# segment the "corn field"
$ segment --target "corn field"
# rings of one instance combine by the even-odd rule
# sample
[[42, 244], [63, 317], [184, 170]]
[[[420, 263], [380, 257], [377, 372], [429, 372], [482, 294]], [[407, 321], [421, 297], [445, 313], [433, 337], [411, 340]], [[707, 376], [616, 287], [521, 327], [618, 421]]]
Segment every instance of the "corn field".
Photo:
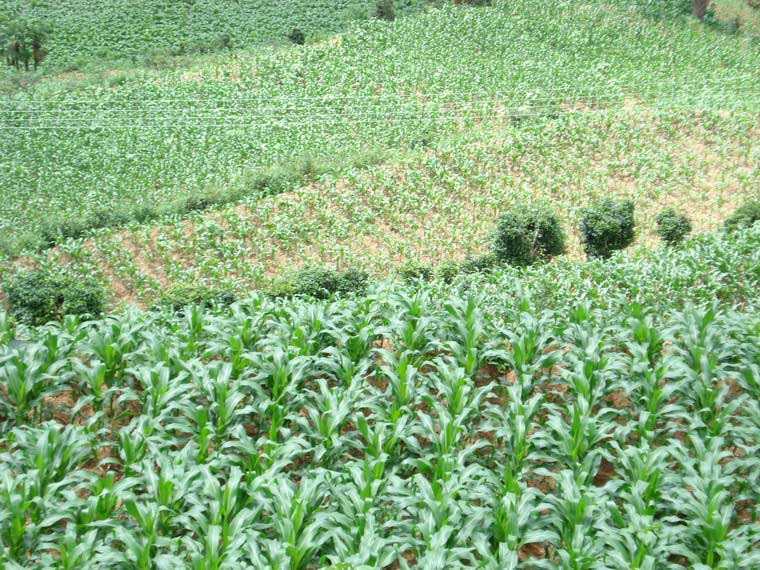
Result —
[[[73, 319], [15, 335], [3, 317], [0, 325], [0, 568], [259, 569], [364, 568], [738, 569], [760, 567], [758, 509], [760, 423], [760, 320], [757, 309], [759, 227], [732, 238], [703, 238], [688, 250], [630, 264], [622, 258], [590, 266], [600, 277], [581, 281], [569, 265], [546, 274], [496, 275], [488, 283], [462, 282], [455, 285], [380, 286], [366, 297], [318, 303], [306, 300], [274, 301], [256, 295], [225, 310], [186, 309], [183, 314], [130, 312], [89, 323]], [[659, 305], [639, 295], [626, 280], [635, 271], [648, 276], [660, 290]], [[711, 259], [717, 273], [685, 285], [693, 258]], [[576, 302], [541, 303], [536, 293], [549, 286], [566, 291]]]

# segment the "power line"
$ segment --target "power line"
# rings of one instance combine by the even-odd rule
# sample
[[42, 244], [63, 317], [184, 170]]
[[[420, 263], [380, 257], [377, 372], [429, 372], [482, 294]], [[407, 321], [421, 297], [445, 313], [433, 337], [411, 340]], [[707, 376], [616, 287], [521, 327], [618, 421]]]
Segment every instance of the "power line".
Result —
[[[186, 98], [170, 97], [153, 98], [143, 97], [131, 99], [127, 98], [116, 100], [121, 103], [132, 101], [136, 104], [140, 104], [160, 102], [183, 102], [196, 104], [202, 102], [238, 102], [275, 101], [282, 100], [294, 103], [305, 101], [323, 101], [330, 102], [346, 100], [375, 100], [424, 99], [431, 96], [427, 93], [407, 93], [405, 94], [342, 94], [329, 94], [309, 96], [299, 96], [291, 94], [232, 97], [190, 97]], [[452, 93], [458, 98], [511, 94], [516, 95], [529, 95], [534, 91], [544, 93], [568, 92], [567, 87], [556, 87], [540, 88], [531, 89], [501, 90], [486, 90]], [[706, 87], [716, 85], [725, 87], [727, 82], [731, 82], [739, 80], [750, 80], [750, 86], [758, 87], [757, 77], [753, 75], [741, 75], [728, 78], [717, 78], [688, 84], [672, 82], [672, 88], [683, 89]], [[597, 86], [622, 89], [642, 88], [669, 84], [662, 80], [653, 80], [633, 83], [617, 83], [612, 81], [608, 84], [598, 83]], [[90, 104], [105, 104], [104, 98], [98, 99], [62, 99], [58, 100], [50, 99], [41, 101], [41, 103]], [[569, 91], [573, 93], [591, 92], [592, 86]]]
[[[265, 124], [259, 123], [229, 122], [229, 117], [220, 117], [224, 122], [178, 121], [159, 123], [152, 121], [143, 124], [125, 123], [98, 124], [93, 122], [59, 122], [55, 124], [14, 126], [10, 125], [0, 126], [0, 130], [34, 131], [39, 130], [125, 129], [148, 129], [163, 130], [181, 128], [201, 129], [206, 128], [224, 128], [262, 131], [282, 128], [328, 126], [343, 128], [360, 128], [366, 126], [394, 123], [401, 124], [417, 120], [435, 118], [442, 122], [465, 119], [477, 115], [477, 111], [467, 114], [466, 107], [457, 111], [450, 108], [447, 113], [435, 114], [422, 112], [403, 115], [391, 113], [378, 115], [363, 120], [357, 124], [346, 123], [338, 124], [333, 120], [277, 121]], [[517, 118], [543, 116], [550, 114], [575, 114], [601, 112], [610, 112], [610, 109], [565, 109], [555, 106], [524, 106], [492, 110], [490, 116], [513, 117]], [[678, 101], [671, 101], [666, 110], [674, 110], [678, 108], [671, 105]], [[685, 99], [679, 102], [690, 104], [695, 102]], [[347, 115], [347, 117], [356, 118], [362, 115]], [[663, 110], [655, 106], [652, 110]], [[681, 108], [691, 108], [690, 105]]]
[[[140, 109], [111, 108], [67, 109], [0, 109], [0, 116], [29, 115], [35, 118], [55, 117], [69, 115], [83, 116], [92, 115], [118, 115], [129, 114], [137, 116], [149, 116], [153, 113], [169, 114], [183, 112], [184, 108], [166, 106], [162, 108], [149, 107]], [[193, 113], [184, 116], [200, 116], [204, 113], [211, 115], [230, 110], [257, 118], [267, 118], [270, 114], [285, 113], [305, 113], [312, 110], [325, 111], [332, 117], [367, 110], [377, 113], [387, 112], [382, 105], [364, 103], [342, 113], [330, 110], [320, 106], [259, 107], [247, 111], [240, 107], [227, 107], [207, 108], [196, 106], [192, 107]], [[416, 101], [400, 102], [394, 105], [394, 109], [429, 107], [465, 104], [492, 104], [498, 102], [506, 102], [506, 99], [488, 98], [490, 99], [441, 99], [425, 101]], [[571, 97], [571, 99], [556, 97], [530, 98], [525, 104], [533, 105], [543, 103], [549, 104], [579, 102], [601, 102], [619, 99], [626, 96], [625, 92]], [[760, 86], [748, 86], [730, 90], [721, 89], [720, 94], [746, 94], [760, 91]], [[660, 91], [656, 94], [660, 96], [684, 92], [683, 88], [671, 91]], [[145, 111], [145, 115], [140, 115], [138, 111]], [[705, 91], [701, 91], [702, 96], [706, 95]]]

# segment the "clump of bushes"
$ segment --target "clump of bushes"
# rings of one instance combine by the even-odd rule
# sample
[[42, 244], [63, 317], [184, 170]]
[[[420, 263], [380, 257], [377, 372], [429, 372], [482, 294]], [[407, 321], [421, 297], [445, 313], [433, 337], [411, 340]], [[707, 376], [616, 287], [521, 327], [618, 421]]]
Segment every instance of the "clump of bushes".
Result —
[[453, 0], [454, 5], [462, 5], [479, 7], [488, 6], [492, 6], [492, 0]]
[[438, 267], [436, 273], [437, 277], [446, 283], [450, 283], [461, 273], [462, 262], [452, 260], [443, 263]]
[[514, 265], [528, 265], [540, 260], [547, 260], [564, 252], [566, 236], [558, 216], [547, 206], [531, 206], [521, 205], [510, 209], [502, 214], [498, 221], [493, 241], [493, 253], [496, 259]]
[[461, 264], [461, 273], [467, 274], [478, 273], [484, 273], [491, 270], [499, 264], [499, 260], [494, 253], [490, 253], [479, 256], [466, 258]]
[[10, 278], [3, 288], [10, 314], [19, 322], [31, 325], [41, 325], [51, 321], [60, 321], [65, 315], [88, 316], [98, 316], [103, 312], [105, 304], [105, 291], [96, 280], [42, 269], [21, 272]]
[[672, 208], [668, 208], [658, 214], [655, 221], [657, 225], [656, 232], [659, 237], [667, 244], [672, 246], [682, 242], [685, 238], [692, 230], [692, 226], [690, 220], [684, 215], [678, 213]]
[[350, 269], [338, 275], [336, 292], [344, 294], [349, 294], [362, 295], [366, 293], [367, 288], [369, 281], [369, 275], [366, 271], [355, 269]]
[[326, 299], [335, 294], [353, 294], [360, 295], [366, 292], [369, 280], [369, 276], [367, 272], [355, 269], [351, 269], [344, 272], [323, 268], [304, 268], [295, 273], [291, 278], [283, 278], [275, 281], [268, 290], [268, 294], [273, 297], [279, 297], [306, 296], [318, 299]]
[[432, 280], [434, 276], [434, 270], [430, 265], [411, 262], [407, 262], [398, 270], [398, 274], [405, 280], [410, 282], [419, 280], [426, 281]]
[[176, 311], [178, 311], [189, 305], [197, 305], [205, 307], [209, 307], [217, 305], [226, 306], [236, 302], [236, 294], [231, 288], [216, 288], [200, 285], [175, 285], [168, 288], [159, 298], [155, 305], [159, 307], [169, 307]]
[[608, 258], [616, 251], [624, 249], [632, 243], [635, 234], [634, 205], [632, 201], [604, 198], [594, 202], [581, 212], [580, 229], [584, 250], [589, 258]]
[[739, 229], [752, 227], [760, 218], [760, 200], [750, 200], [741, 206], [726, 220], [725, 225], [726, 231], [731, 232], [735, 231]]
[[287, 36], [291, 43], [298, 45], [305, 45], [306, 38], [304, 32], [298, 28], [294, 28]]
[[376, 4], [375, 13], [375, 17], [382, 20], [391, 21], [395, 20], [395, 11], [394, 0], [377, 0]]
[[484, 273], [489, 271], [499, 264], [499, 261], [493, 253], [468, 258], [462, 261], [451, 261], [445, 262], [437, 268], [437, 277], [447, 283], [451, 283], [458, 275], [463, 274]]

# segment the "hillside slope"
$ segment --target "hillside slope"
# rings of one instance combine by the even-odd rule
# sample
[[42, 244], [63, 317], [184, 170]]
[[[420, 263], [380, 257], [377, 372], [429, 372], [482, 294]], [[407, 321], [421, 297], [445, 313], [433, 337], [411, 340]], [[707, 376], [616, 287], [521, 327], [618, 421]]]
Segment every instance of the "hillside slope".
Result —
[[503, 119], [594, 109], [620, 109], [632, 100], [660, 108], [758, 112], [760, 47], [747, 39], [729, 37], [687, 20], [650, 21], [637, 12], [604, 2], [550, 3], [521, 0], [496, 8], [445, 7], [391, 23], [366, 22], [333, 39], [305, 47], [269, 48], [196, 58], [180, 69], [144, 69], [42, 82], [0, 102], [0, 243], [9, 255], [81, 235], [89, 228], [110, 227], [232, 200], [269, 186], [260, 169], [297, 162], [309, 157], [338, 173], [373, 156], [428, 146], [458, 131], [484, 127]]
[[184, 315], [132, 311], [86, 324], [70, 318], [65, 324], [28, 331], [24, 342], [11, 348], [6, 328], [0, 329], [0, 513], [1, 561], [13, 568], [58, 568], [64, 558], [89, 568], [194, 567], [315, 568], [562, 568], [564, 559], [578, 567], [629, 570], [667, 561], [667, 568], [736, 568], [757, 565], [758, 427], [760, 224], [734, 236], [704, 235], [683, 249], [630, 260], [550, 265], [525, 271], [511, 270], [453, 285], [384, 286], [361, 298], [316, 302], [305, 300], [275, 301], [256, 296], [219, 312], [190, 307]]

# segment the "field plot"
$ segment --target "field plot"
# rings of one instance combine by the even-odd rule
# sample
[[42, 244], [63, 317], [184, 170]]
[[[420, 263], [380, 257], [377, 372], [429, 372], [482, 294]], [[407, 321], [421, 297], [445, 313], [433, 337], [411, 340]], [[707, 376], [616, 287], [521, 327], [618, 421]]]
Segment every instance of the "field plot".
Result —
[[[224, 2], [205, 0], [144, 0], [137, 2], [122, 0], [3, 0], [8, 14], [20, 14], [23, 18], [46, 23], [49, 29], [47, 66], [74, 66], [124, 59], [140, 62], [155, 57], [247, 47], [269, 42], [286, 43], [288, 34], [296, 27], [308, 35], [336, 33], [349, 26], [356, 20], [368, 18], [374, 5], [372, 0], [251, 0]], [[398, 3], [399, 13], [406, 13], [422, 7], [423, 2], [409, 0]]]
[[[721, 0], [702, 23], [688, 15], [688, 1], [516, 0], [472, 8], [467, 2], [396, 0], [398, 19], [367, 18], [377, 3], [369, 0], [95, 0], [5, 0], [0, 15], [0, 44], [9, 55], [5, 23], [13, 13], [53, 23], [46, 40], [50, 52], [41, 69], [0, 71], [0, 291], [9, 314], [0, 310], [0, 570], [235, 570], [449, 570], [760, 570], [760, 64], [753, 4]], [[598, 205], [592, 224], [586, 206], [600, 198], [629, 200]], [[499, 242], [492, 248], [493, 227], [504, 212]], [[284, 39], [295, 27], [306, 33], [305, 42]], [[580, 221], [590, 259], [581, 261]]]
[[600, 195], [634, 199], [639, 230], [638, 247], [657, 245], [652, 233], [656, 214], [669, 205], [689, 214], [697, 231], [713, 231], [744, 200], [759, 196], [760, 176], [760, 124], [756, 115], [656, 112], [639, 108], [620, 113], [567, 114], [554, 119], [532, 120], [526, 125], [495, 127], [470, 138], [460, 138], [394, 163], [357, 171], [346, 177], [331, 178], [278, 196], [255, 198], [233, 206], [159, 224], [147, 224], [63, 245], [45, 258], [85, 274], [102, 274], [121, 301], [149, 302], [169, 285], [203, 283], [213, 287], [232, 286], [242, 290], [266, 287], [270, 280], [305, 266], [364, 269], [377, 276], [387, 275], [408, 262], [435, 265], [487, 252], [498, 213], [520, 201], [549, 200], [561, 213], [570, 232], [569, 258], [582, 256], [577, 229], [578, 209]]
[[272, 189], [260, 169], [291, 164], [308, 159], [338, 173], [388, 152], [429, 146], [457, 131], [488, 127], [488, 120], [521, 118], [588, 109], [619, 109], [632, 100], [658, 108], [721, 110], [733, 112], [758, 111], [760, 47], [754, 42], [678, 21], [649, 21], [637, 11], [602, 2], [550, 3], [522, 0], [497, 8], [468, 9], [449, 6], [388, 24], [370, 20], [337, 37], [304, 47], [269, 48], [203, 57], [182, 68], [132, 70], [75, 78], [48, 79], [0, 100], [0, 245], [9, 256], [83, 234], [89, 228], [111, 227], [194, 209]]
[[472, 295], [465, 284], [443, 291], [434, 287], [379, 289], [366, 298], [320, 303], [252, 298], [221, 313], [190, 308], [184, 315], [130, 312], [93, 323], [68, 322], [34, 331], [28, 343], [14, 349], [0, 345], [0, 559], [6, 568], [373, 568], [730, 569], [758, 567], [758, 484], [760, 325], [757, 308], [760, 226], [740, 234], [703, 236], [688, 248], [644, 259], [544, 266], [522, 276], [509, 272], [486, 279]]

